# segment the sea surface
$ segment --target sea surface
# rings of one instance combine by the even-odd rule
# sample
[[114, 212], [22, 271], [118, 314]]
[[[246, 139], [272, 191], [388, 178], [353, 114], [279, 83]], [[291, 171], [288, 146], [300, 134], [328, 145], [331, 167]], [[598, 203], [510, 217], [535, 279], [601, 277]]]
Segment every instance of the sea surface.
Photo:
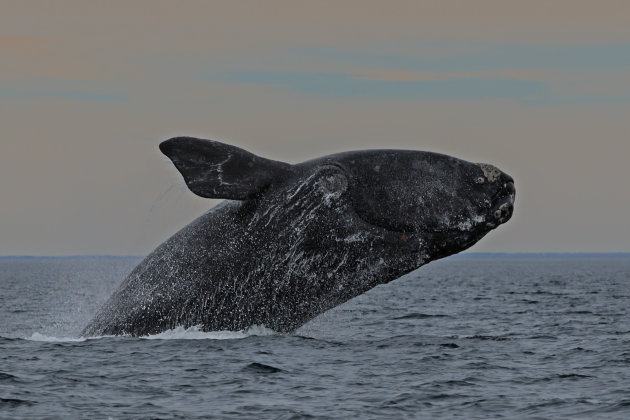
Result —
[[0, 258], [0, 418], [276, 418], [280, 419], [323, 418], [473, 418], [630, 419], [630, 255], [591, 256], [535, 255], [526, 256], [465, 254], [432, 263], [400, 279], [377, 288], [315, 319], [292, 334], [278, 334], [259, 326], [246, 331], [203, 332], [179, 329], [144, 338], [119, 337], [77, 338], [80, 331], [140, 258], [112, 257], [50, 258]]

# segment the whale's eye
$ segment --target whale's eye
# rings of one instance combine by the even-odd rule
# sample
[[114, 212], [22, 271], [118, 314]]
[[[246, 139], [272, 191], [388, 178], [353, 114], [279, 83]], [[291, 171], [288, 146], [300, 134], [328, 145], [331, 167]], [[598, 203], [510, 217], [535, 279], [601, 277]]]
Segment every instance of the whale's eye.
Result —
[[348, 186], [348, 182], [345, 176], [341, 173], [331, 173], [323, 176], [320, 182], [320, 186], [321, 190], [325, 193], [330, 193], [341, 194], [346, 191]]
[[478, 177], [477, 179], [476, 177], [475, 183], [478, 184], [483, 184], [485, 182], [485, 178], [483, 177]]
[[317, 190], [329, 199], [336, 199], [342, 196], [348, 189], [349, 185], [349, 181], [345, 172], [344, 169], [336, 165], [332, 165], [328, 164], [320, 167], [316, 169], [317, 174], [316, 177], [316, 186]]

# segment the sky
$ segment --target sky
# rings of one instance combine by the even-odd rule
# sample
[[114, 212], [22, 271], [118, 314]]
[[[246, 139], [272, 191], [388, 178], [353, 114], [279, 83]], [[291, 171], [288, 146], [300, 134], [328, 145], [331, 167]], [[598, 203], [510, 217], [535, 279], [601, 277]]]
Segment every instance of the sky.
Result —
[[514, 217], [470, 249], [477, 252], [630, 252], [630, 3], [626, 1], [365, 1], [76, 1], [0, 1], [0, 255], [144, 255], [219, 201], [200, 198], [189, 192], [174, 166], [158, 151], [158, 143], [172, 136], [189, 135], [226, 142], [271, 159], [295, 163], [346, 150], [393, 148], [436, 151], [471, 161], [492, 163], [514, 177], [517, 193]]

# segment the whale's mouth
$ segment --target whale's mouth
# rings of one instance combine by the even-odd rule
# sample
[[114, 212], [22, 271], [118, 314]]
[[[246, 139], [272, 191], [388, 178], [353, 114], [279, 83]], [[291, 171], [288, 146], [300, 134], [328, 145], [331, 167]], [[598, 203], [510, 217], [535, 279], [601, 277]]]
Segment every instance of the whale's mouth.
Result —
[[510, 197], [506, 197], [499, 201], [495, 205], [492, 210], [491, 213], [492, 216], [497, 223], [502, 224], [508, 221], [513, 215], [513, 211], [514, 197], [512, 196]]
[[489, 211], [490, 217], [487, 226], [492, 228], [505, 223], [512, 217], [514, 209], [515, 191], [514, 183], [511, 181], [505, 183], [502, 189], [498, 194], [494, 204]]

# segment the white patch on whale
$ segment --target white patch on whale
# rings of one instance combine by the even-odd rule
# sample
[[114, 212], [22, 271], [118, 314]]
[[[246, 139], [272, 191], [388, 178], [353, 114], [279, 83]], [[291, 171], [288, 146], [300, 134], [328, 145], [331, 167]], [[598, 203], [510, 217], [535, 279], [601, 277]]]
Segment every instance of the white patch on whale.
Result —
[[487, 178], [489, 182], [494, 182], [500, 177], [501, 173], [499, 169], [492, 165], [483, 163], [477, 163], [477, 166], [479, 166], [483, 172], [485, 177]]

